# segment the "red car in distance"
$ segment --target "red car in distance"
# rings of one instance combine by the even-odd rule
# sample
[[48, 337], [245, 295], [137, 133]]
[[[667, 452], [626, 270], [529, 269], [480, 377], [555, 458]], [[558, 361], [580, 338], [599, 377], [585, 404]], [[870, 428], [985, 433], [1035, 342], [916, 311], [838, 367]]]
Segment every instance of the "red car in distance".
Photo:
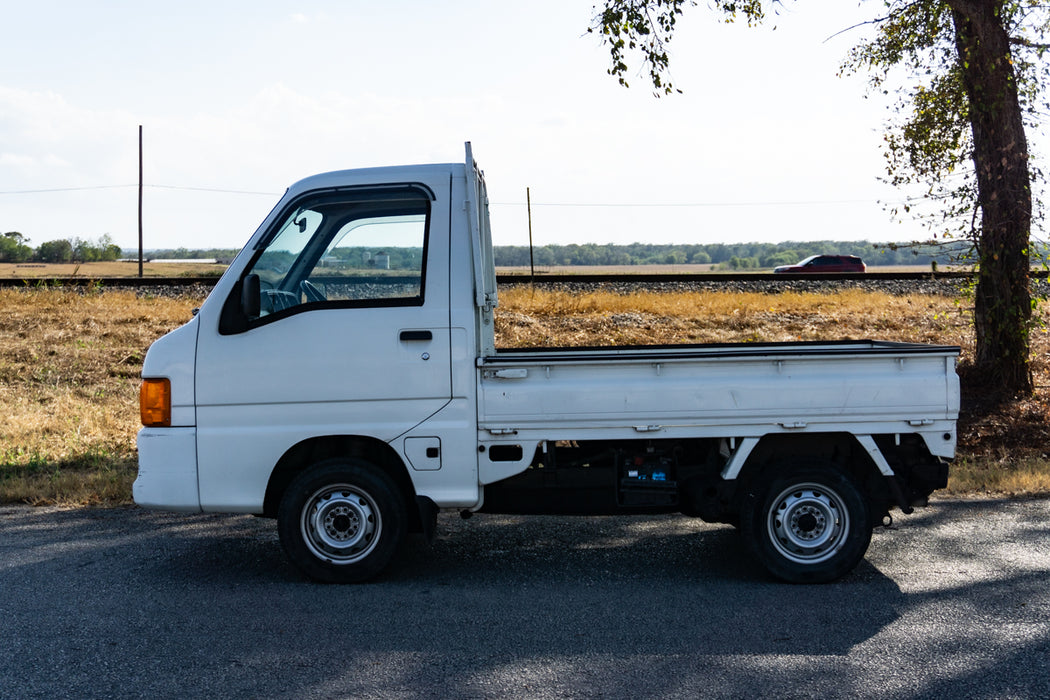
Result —
[[779, 266], [774, 269], [774, 273], [789, 273], [793, 274], [812, 273], [862, 273], [866, 271], [866, 266], [859, 257], [850, 255], [813, 255], [793, 265]]

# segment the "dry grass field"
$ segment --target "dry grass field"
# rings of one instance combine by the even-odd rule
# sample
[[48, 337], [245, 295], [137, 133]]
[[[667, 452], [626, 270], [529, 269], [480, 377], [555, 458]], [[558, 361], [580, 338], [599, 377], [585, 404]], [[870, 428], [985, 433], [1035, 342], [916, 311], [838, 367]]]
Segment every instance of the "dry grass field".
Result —
[[[0, 263], [0, 278], [43, 280], [64, 280], [74, 278], [93, 280], [103, 278], [138, 277], [138, 262], [114, 261], [110, 262], [75, 263]], [[157, 263], [145, 262], [143, 266], [143, 277], [220, 276], [227, 266], [221, 264], [201, 262]]]
[[156, 338], [188, 320], [199, 299], [142, 299], [126, 292], [86, 293], [57, 289], [0, 289], [0, 401], [5, 419], [0, 426], [0, 502], [78, 504], [128, 502], [136, 464], [135, 443], [139, 376], [145, 351]]
[[[0, 402], [6, 420], [0, 425], [0, 501], [45, 504], [107, 504], [128, 502], [135, 471], [135, 434], [138, 428], [137, 394], [142, 357], [153, 340], [188, 320], [201, 298], [140, 298], [129, 292], [34, 288], [0, 290]], [[769, 341], [870, 338], [962, 345], [964, 392], [971, 384], [966, 359], [972, 351], [972, 337], [965, 309], [950, 298], [917, 295], [904, 297], [853, 291], [832, 294], [648, 293], [621, 295], [608, 292], [570, 294], [519, 287], [503, 290], [497, 320], [498, 343], [501, 347]], [[1050, 368], [1047, 361], [1050, 338], [1042, 328], [1032, 337], [1037, 392], [1034, 398], [991, 410], [980, 406], [979, 395], [967, 394], [960, 430], [960, 449], [950, 489], [955, 492], [1050, 493], [1050, 430]]]
[[501, 291], [496, 330], [501, 347], [742, 342], [875, 338], [965, 345], [967, 321], [954, 300], [932, 296], [895, 296], [850, 289], [832, 294], [786, 292], [778, 294], [728, 292], [641, 293], [624, 295], [602, 290], [583, 294], [539, 290], [521, 286]]

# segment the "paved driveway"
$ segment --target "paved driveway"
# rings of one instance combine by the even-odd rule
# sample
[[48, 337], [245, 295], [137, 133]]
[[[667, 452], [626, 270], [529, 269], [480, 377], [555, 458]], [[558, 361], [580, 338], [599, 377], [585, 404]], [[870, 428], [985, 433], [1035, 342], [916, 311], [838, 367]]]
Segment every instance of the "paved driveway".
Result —
[[124, 510], [0, 508], [0, 697], [552, 697], [1050, 697], [1050, 501], [952, 500], [898, 519], [892, 530], [877, 530], [866, 561], [843, 581], [818, 587], [775, 584], [746, 554], [735, 530], [680, 517], [598, 518], [441, 517], [439, 538], [431, 546], [413, 539], [381, 581], [360, 586], [327, 586], [307, 582], [283, 559], [274, 522], [245, 516], [191, 516]]

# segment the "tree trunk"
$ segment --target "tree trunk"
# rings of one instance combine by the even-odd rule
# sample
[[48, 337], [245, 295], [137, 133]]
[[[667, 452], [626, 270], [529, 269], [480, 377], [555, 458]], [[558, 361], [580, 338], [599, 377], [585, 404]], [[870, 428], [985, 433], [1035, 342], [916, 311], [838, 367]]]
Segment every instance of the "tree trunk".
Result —
[[1009, 38], [999, 11], [1003, 0], [947, 0], [952, 9], [961, 77], [969, 102], [981, 221], [977, 249], [979, 264], [975, 301], [976, 365], [1002, 398], [1031, 394], [1032, 382], [1029, 364], [1029, 330], [1031, 315], [1031, 299], [1029, 287], [1029, 241], [1032, 209], [1028, 153], [1021, 108], [1011, 58]]

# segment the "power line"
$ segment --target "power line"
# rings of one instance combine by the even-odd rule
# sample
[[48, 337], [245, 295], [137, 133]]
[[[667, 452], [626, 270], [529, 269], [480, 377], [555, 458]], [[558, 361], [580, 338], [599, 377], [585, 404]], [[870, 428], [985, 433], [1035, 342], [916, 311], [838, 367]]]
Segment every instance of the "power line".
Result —
[[[14, 190], [0, 191], [0, 195], [13, 195], [70, 192], [137, 188], [138, 184], [126, 184], [122, 185], [105, 185], [21, 190]], [[144, 188], [155, 189], [178, 190], [233, 194], [278, 196], [279, 193], [271, 192], [238, 190], [230, 189], [169, 185], [153, 184], [145, 184]]]
[[188, 191], [196, 191], [231, 194], [257, 195], [274, 196], [279, 196], [280, 193], [259, 191], [254, 191], [214, 188], [168, 185], [146, 185], [146, 187], [157, 189], [179, 190]]
[[119, 189], [137, 187], [137, 184], [128, 184], [124, 185], [108, 185], [56, 188], [40, 189], [20, 190], [0, 191], [0, 195], [13, 195], [26, 194], [49, 193], [77, 191], [99, 190], [110, 189]]

